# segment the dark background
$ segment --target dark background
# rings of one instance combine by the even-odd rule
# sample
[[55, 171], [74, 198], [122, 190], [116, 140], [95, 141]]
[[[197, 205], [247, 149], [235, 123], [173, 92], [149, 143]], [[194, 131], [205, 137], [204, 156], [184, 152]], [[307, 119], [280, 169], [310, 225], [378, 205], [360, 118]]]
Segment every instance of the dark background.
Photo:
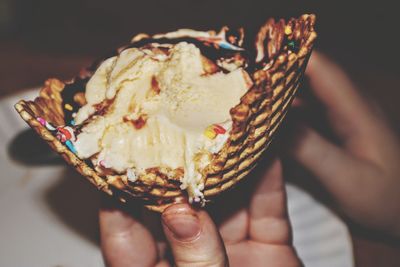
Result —
[[[141, 32], [153, 33], [173, 30], [180, 27], [190, 27], [198, 29], [208, 29], [217, 28], [225, 24], [235, 26], [244, 25], [249, 28], [254, 28], [270, 17], [283, 17], [296, 16], [305, 12], [317, 14], [319, 38], [317, 48], [329, 54], [345, 67], [364, 91], [383, 103], [384, 108], [393, 121], [394, 128], [400, 125], [399, 110], [396, 103], [399, 96], [400, 52], [398, 11], [393, 0], [369, 1], [314, 1], [308, 0], [274, 1], [250, 0], [246, 1], [208, 0], [133, 1], [123, 0], [108, 1], [104, 0], [71, 0], [67, 1], [45, 0], [0, 0], [0, 92], [9, 92], [15, 89], [32, 86], [39, 84], [48, 76], [57, 76], [65, 79], [73, 76], [82, 65], [86, 65], [94, 58], [115, 47], [128, 41], [132, 35]], [[21, 79], [21, 75], [28, 76]]]
[[[379, 103], [391, 122], [395, 130], [400, 131], [400, 69], [398, 65], [400, 60], [399, 15], [394, 0], [368, 1], [313, 1], [309, 0], [273, 1], [250, 0], [246, 1], [174, 0], [167, 1], [89, 0], [71, 0], [67, 1], [47, 0], [0, 0], [0, 96], [11, 94], [25, 88], [39, 85], [47, 78], [53, 76], [65, 79], [74, 76], [80, 69], [105, 52], [128, 41], [132, 35], [141, 32], [155, 33], [186, 27], [204, 30], [218, 28], [223, 25], [244, 26], [253, 29], [272, 16], [277, 18], [295, 16], [305, 13], [315, 13], [318, 18], [317, 29], [319, 34], [317, 48], [329, 55], [344, 67], [359, 87], [360, 91]], [[373, 266], [400, 266], [400, 251], [397, 245], [384, 241], [379, 241], [365, 233], [352, 230], [357, 265], [362, 267]]]

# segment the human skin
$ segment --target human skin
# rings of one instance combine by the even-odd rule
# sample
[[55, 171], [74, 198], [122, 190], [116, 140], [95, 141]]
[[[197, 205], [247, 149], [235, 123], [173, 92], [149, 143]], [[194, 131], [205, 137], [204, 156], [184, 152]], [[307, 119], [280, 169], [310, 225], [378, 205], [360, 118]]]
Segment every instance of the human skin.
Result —
[[[153, 227], [148, 227], [151, 221], [145, 212], [135, 213], [123, 211], [118, 204], [100, 210], [100, 225], [102, 250], [106, 263], [110, 266], [172, 266], [164, 257], [167, 247], [171, 249], [175, 266], [278, 266], [302, 266], [291, 244], [290, 223], [287, 216], [286, 195], [283, 184], [282, 169], [279, 159], [261, 161], [256, 171], [247, 179], [256, 181], [229, 194], [237, 196], [232, 198], [227, 197], [218, 203], [219, 207], [211, 209], [212, 218], [205, 210], [196, 210], [185, 204], [180, 204], [170, 207], [161, 217], [161, 225], [154, 223], [154, 215], [150, 216], [153, 221]], [[311, 93], [322, 109], [313, 112], [324, 112], [335, 137], [333, 142], [305, 122], [297, 122], [298, 127], [290, 141], [290, 154], [297, 162], [310, 171], [332, 197], [339, 209], [351, 219], [361, 225], [396, 236], [400, 234], [399, 207], [400, 150], [398, 140], [380, 112], [376, 109], [358, 93], [356, 87], [342, 70], [328, 58], [318, 53], [314, 53], [306, 72], [310, 82]], [[297, 100], [295, 106], [304, 108], [304, 100]], [[161, 236], [161, 241], [156, 241], [155, 236]]]
[[[343, 70], [324, 55], [314, 52], [307, 69], [306, 73], [309, 79], [311, 94], [322, 109], [317, 110], [311, 109], [311, 113], [325, 113], [324, 119], [328, 124], [333, 137], [329, 139], [305, 121], [296, 121], [298, 126], [291, 138], [289, 149], [292, 157], [310, 172], [330, 195], [340, 211], [357, 224], [393, 236], [399, 237], [400, 233], [400, 172], [400, 145], [397, 137], [386, 121], [379, 109], [360, 94], [357, 88]], [[303, 99], [303, 104], [296, 113], [301, 113], [302, 109], [310, 109], [307, 104], [307, 100]]]
[[[289, 220], [287, 215], [286, 196], [282, 175], [282, 168], [279, 160], [275, 159], [266, 166], [259, 167], [253, 174], [258, 176], [253, 179], [256, 184], [248, 185], [240, 191], [235, 193], [236, 199], [229, 203], [229, 196], [210, 212], [218, 214], [218, 218], [210, 216], [207, 211], [195, 209], [186, 204], [177, 204], [170, 207], [161, 215], [161, 227], [157, 222], [156, 215], [140, 216], [140, 212], [133, 213], [123, 209], [116, 203], [100, 210], [100, 221], [101, 245], [105, 261], [108, 266], [157, 266], [217, 266], [251, 266], [298, 267], [302, 266], [291, 244], [291, 230]], [[164, 257], [167, 246], [172, 251], [173, 265]], [[163, 229], [161, 241], [157, 241], [157, 229]], [[222, 204], [234, 205], [233, 210]], [[218, 226], [214, 223], [213, 219], [218, 220]]]

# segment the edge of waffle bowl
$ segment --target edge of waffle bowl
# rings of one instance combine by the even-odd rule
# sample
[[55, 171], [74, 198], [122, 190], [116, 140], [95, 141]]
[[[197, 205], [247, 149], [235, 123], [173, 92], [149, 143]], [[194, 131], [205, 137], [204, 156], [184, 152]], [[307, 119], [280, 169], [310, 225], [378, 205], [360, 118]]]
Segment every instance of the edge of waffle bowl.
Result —
[[[278, 128], [285, 116], [300, 84], [317, 35], [314, 30], [315, 15], [304, 15], [297, 19], [291, 19], [287, 23], [283, 20], [276, 22], [271, 19], [262, 27], [257, 37], [265, 46], [264, 50], [273, 60], [268, 70], [260, 70], [253, 73], [254, 86], [241, 98], [241, 102], [230, 111], [233, 122], [232, 129], [228, 141], [203, 172], [205, 183], [204, 194], [206, 198], [212, 197], [233, 186], [246, 176], [255, 166], [262, 153], [266, 150]], [[40, 136], [44, 140], [74, 168], [100, 190], [108, 194], [113, 195], [123, 202], [140, 199], [147, 208], [154, 211], [161, 212], [171, 204], [185, 199], [185, 192], [180, 189], [179, 178], [169, 178], [156, 168], [139, 177], [135, 183], [128, 181], [126, 175], [101, 176], [91, 167], [73, 153], [36, 119], [40, 116], [55, 125], [64, 125], [64, 117], [61, 93], [66, 84], [56, 79], [48, 79], [41, 90], [39, 97], [32, 101], [20, 101], [14, 106], [20, 115]], [[299, 43], [298, 51], [290, 53], [280, 52], [284, 37], [286, 26], [290, 26], [292, 31], [288, 38]]]

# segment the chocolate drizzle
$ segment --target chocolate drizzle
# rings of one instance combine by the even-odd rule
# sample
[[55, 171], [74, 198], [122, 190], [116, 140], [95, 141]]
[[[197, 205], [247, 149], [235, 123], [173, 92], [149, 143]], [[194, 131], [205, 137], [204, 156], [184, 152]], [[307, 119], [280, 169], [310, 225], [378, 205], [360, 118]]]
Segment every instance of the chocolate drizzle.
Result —
[[96, 110], [93, 116], [102, 116], [108, 112], [109, 108], [111, 105], [113, 101], [113, 100], [106, 99], [99, 103], [94, 105], [95, 110]]
[[147, 121], [147, 116], [146, 114], [142, 114], [136, 119], [131, 119], [125, 116], [123, 119], [124, 122], [129, 122], [133, 125], [136, 130], [138, 130], [142, 129], [145, 125]]

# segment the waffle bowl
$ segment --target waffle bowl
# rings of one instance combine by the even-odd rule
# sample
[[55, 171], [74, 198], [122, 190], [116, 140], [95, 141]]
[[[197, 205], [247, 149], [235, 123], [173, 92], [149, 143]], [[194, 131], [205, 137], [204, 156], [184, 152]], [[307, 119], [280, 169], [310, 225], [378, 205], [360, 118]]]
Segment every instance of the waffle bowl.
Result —
[[[304, 15], [297, 19], [283, 20], [276, 21], [270, 18], [260, 29], [253, 44], [253, 56], [255, 60], [254, 67], [250, 73], [253, 85], [240, 99], [240, 103], [230, 110], [232, 125], [228, 138], [219, 152], [213, 155], [210, 164], [202, 170], [201, 174], [204, 185], [203, 191], [204, 197], [208, 200], [235, 185], [255, 167], [263, 152], [267, 149], [286, 114], [301, 82], [316, 36], [314, 29], [315, 15]], [[87, 161], [81, 159], [74, 153], [74, 149], [54, 133], [57, 127], [64, 126], [71, 117], [70, 107], [66, 109], [66, 103], [72, 103], [80, 108], [85, 102], [84, 90], [87, 82], [99, 65], [98, 61], [92, 67], [82, 70], [78, 77], [66, 82], [55, 79], [50, 79], [46, 81], [37, 98], [33, 101], [20, 101], [14, 106], [21, 116], [40, 136], [44, 140], [72, 166], [100, 190], [119, 199], [123, 202], [140, 200], [150, 210], [161, 212], [171, 203], [186, 201], [188, 193], [182, 190], [180, 186], [183, 173], [183, 168], [171, 169], [163, 167], [149, 168], [133, 182], [126, 175], [112, 173], [108, 174], [100, 173]], [[132, 39], [131, 47], [139, 46], [143, 40], [158, 37], [141, 34]], [[213, 64], [208, 64], [211, 73]], [[119, 49], [116, 54], [120, 53], [125, 47]]]

